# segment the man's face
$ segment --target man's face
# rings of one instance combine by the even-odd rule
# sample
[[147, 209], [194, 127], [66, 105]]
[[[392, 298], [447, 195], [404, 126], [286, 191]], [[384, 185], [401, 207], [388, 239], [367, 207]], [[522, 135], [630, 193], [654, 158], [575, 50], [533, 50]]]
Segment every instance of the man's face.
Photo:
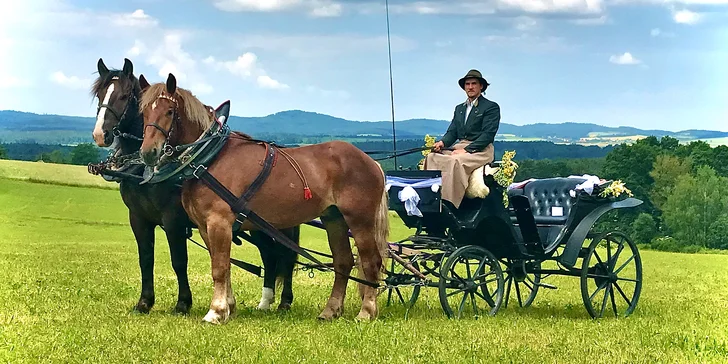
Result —
[[468, 97], [469, 98], [473, 99], [480, 95], [482, 90], [482, 86], [479, 81], [480, 80], [473, 78], [469, 78], [471, 79], [466, 79], [464, 85], [465, 91]]

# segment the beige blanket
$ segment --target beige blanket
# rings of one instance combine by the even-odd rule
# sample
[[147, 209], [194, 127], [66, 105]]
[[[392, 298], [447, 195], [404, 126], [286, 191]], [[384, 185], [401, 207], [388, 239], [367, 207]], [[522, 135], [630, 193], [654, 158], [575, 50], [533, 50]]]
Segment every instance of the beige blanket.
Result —
[[[483, 151], [474, 153], [468, 153], [453, 155], [451, 151], [444, 151], [441, 153], [429, 153], [425, 161], [424, 166], [424, 170], [438, 170], [442, 171], [442, 175], [443, 183], [441, 195], [443, 199], [451, 202], [458, 209], [467, 189], [470, 175], [474, 170], [494, 160], [494, 149], [493, 144], [489, 144]], [[472, 142], [468, 141], [460, 141], [451, 146], [454, 149], [462, 149]]]

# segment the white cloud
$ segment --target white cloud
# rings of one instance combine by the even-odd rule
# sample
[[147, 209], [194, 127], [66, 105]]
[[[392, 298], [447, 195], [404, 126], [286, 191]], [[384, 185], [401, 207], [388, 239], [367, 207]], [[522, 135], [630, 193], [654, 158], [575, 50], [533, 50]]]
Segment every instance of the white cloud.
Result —
[[212, 0], [214, 6], [221, 10], [231, 12], [268, 12], [294, 10], [305, 9], [313, 16], [318, 17], [333, 17], [341, 15], [343, 8], [341, 4], [332, 0]]
[[54, 82], [62, 86], [72, 89], [84, 89], [88, 88], [91, 83], [91, 79], [82, 79], [76, 76], [66, 76], [62, 71], [57, 71], [51, 74], [50, 79]]
[[134, 57], [138, 56], [143, 52], [144, 48], [144, 43], [139, 40], [135, 40], [134, 45], [127, 51], [126, 55], [130, 57]]
[[701, 20], [702, 16], [699, 14], [686, 9], [677, 11], [673, 11], [673, 20], [677, 23], [684, 24], [688, 24], [690, 25], [695, 24]]
[[141, 9], [138, 9], [131, 13], [111, 15], [112, 22], [116, 25], [124, 27], [137, 27], [144, 28], [153, 27], [158, 25], [158, 20], [152, 17], [147, 14]]
[[614, 55], [610, 56], [609, 61], [616, 64], [623, 65], [633, 65], [640, 64], [643, 62], [642, 61], [635, 58], [631, 53], [627, 52], [626, 52], [621, 55]]
[[594, 18], [581, 18], [572, 20], [571, 22], [578, 25], [603, 25], [608, 23], [609, 19], [607, 15], [601, 15], [601, 16]]
[[257, 57], [254, 53], [248, 52], [240, 56], [234, 61], [229, 61], [223, 62], [223, 66], [231, 73], [238, 76], [247, 77], [251, 76], [254, 71], [256, 67]]
[[246, 80], [252, 76], [256, 77], [256, 82], [259, 87], [271, 89], [289, 89], [290, 86], [272, 78], [266, 74], [266, 72], [258, 63], [258, 59], [257, 55], [251, 52], [246, 52], [232, 61], [218, 61], [212, 56], [205, 58], [202, 62], [216, 69], [223, 69]]
[[290, 87], [289, 86], [278, 81], [273, 79], [266, 75], [261, 75], [257, 77], [257, 83], [260, 87], [264, 88], [281, 90], [279, 89], [289, 89]]
[[341, 15], [343, 9], [341, 4], [337, 3], [331, 3], [329, 4], [323, 4], [312, 9], [311, 12], [312, 15], [318, 17], [335, 17]]

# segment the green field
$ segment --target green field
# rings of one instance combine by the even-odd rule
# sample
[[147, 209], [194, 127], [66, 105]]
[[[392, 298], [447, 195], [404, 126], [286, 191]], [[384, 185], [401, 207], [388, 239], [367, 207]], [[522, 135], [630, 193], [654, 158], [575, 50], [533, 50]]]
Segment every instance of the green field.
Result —
[[[194, 302], [190, 316], [176, 316], [170, 313], [176, 301], [176, 280], [170, 264], [168, 247], [158, 228], [155, 273], [156, 305], [149, 315], [133, 313], [131, 309], [138, 299], [140, 283], [136, 247], [118, 191], [96, 188], [99, 184], [81, 168], [43, 164], [0, 161], [0, 176], [16, 179], [0, 178], [0, 362], [16, 363], [33, 362], [257, 362], [368, 363], [411, 362], [444, 363], [477, 362], [550, 363], [627, 362], [631, 363], [680, 362], [726, 362], [728, 352], [728, 256], [641, 251], [645, 276], [639, 307], [630, 318], [591, 320], [583, 307], [577, 278], [549, 279], [559, 290], [541, 290], [532, 307], [520, 310], [510, 305], [496, 316], [448, 320], [440, 309], [436, 289], [426, 289], [406, 318], [402, 307], [381, 307], [379, 320], [363, 324], [353, 321], [358, 310], [356, 287], [350, 283], [344, 317], [333, 322], [320, 322], [315, 319], [327, 299], [334, 276], [318, 272], [312, 279], [303, 271], [294, 276], [295, 303], [289, 313], [255, 311], [263, 280], [233, 267], [232, 285], [238, 300], [238, 313], [226, 325], [212, 326], [200, 322], [208, 309], [212, 291], [209, 257], [205, 251], [189, 243], [190, 260], [189, 273]], [[324, 232], [304, 225], [302, 233], [302, 246], [327, 251]], [[248, 244], [241, 247], [233, 246], [233, 256], [259, 264], [258, 250]], [[410, 233], [393, 217], [392, 240]], [[21, 178], [32, 176], [44, 183], [34, 183]], [[55, 185], [55, 180], [76, 186]]]

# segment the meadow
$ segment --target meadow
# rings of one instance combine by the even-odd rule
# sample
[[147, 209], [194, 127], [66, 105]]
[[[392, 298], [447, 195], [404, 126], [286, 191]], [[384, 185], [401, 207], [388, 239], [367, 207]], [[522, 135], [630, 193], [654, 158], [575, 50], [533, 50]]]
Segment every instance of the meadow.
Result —
[[[224, 326], [202, 324], [212, 293], [209, 257], [205, 250], [189, 243], [189, 273], [194, 302], [190, 316], [177, 316], [171, 312], [176, 301], [177, 285], [161, 229], [157, 229], [155, 275], [156, 305], [148, 316], [131, 311], [138, 298], [140, 282], [136, 247], [116, 185], [88, 174], [85, 167], [25, 162], [0, 161], [0, 361], [11, 363], [40, 362], [213, 362], [231, 360], [238, 362], [393, 363], [528, 362], [551, 363], [624, 362], [635, 363], [676, 362], [725, 363], [728, 356], [728, 256], [642, 251], [644, 274], [643, 292], [635, 313], [628, 318], [591, 320], [583, 306], [577, 278], [548, 279], [558, 290], [541, 290], [532, 307], [520, 309], [511, 304], [493, 317], [447, 320], [439, 304], [436, 289], [424, 289], [416, 305], [407, 314], [401, 306], [385, 307], [386, 295], [380, 296], [380, 317], [374, 322], [360, 323], [353, 320], [358, 310], [356, 285], [349, 284], [344, 317], [329, 323], [315, 320], [330, 293], [333, 275], [317, 272], [313, 278], [301, 270], [294, 277], [294, 304], [290, 312], [256, 311], [263, 280], [233, 267], [232, 280], [239, 312]], [[302, 246], [328, 252], [324, 231], [303, 225]], [[249, 244], [233, 247], [233, 256], [260, 265], [258, 250]], [[412, 234], [393, 216], [391, 240]], [[193, 238], [202, 243], [196, 232]]]

